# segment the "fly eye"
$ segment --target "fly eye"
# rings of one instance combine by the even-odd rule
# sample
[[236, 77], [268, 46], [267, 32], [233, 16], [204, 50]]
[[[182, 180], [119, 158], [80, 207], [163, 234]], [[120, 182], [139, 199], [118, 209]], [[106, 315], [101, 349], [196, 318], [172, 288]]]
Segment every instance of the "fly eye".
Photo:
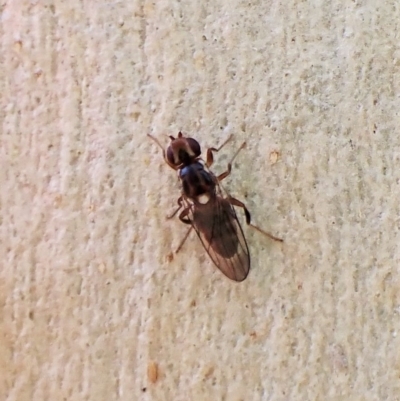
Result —
[[170, 145], [167, 149], [166, 154], [166, 158], [169, 164], [176, 166], [180, 164], [179, 160], [177, 164], [175, 161], [174, 154], [174, 152], [171, 146]]
[[194, 156], [194, 157], [198, 157], [201, 153], [201, 148], [199, 144], [195, 139], [191, 138], [187, 138], [186, 140], [189, 147], [192, 152], [193, 152]]

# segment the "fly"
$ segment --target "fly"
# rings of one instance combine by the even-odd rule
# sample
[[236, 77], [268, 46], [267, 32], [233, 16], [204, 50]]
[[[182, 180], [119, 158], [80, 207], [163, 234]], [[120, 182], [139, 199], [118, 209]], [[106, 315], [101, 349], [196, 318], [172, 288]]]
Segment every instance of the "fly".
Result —
[[228, 164], [227, 171], [217, 176], [209, 170], [214, 161], [213, 152], [218, 152], [231, 140], [232, 135], [218, 148], [208, 148], [205, 162], [201, 157], [201, 146], [195, 139], [184, 136], [180, 131], [177, 138], [170, 136], [171, 142], [166, 151], [154, 136], [147, 134], [162, 150], [164, 159], [169, 166], [177, 171], [182, 186], [181, 195], [178, 199], [178, 207], [170, 217], [175, 216], [180, 210], [179, 219], [184, 223], [190, 225], [190, 228], [181, 242], [176, 252], [180, 250], [193, 228], [194, 229], [210, 257], [218, 269], [229, 278], [240, 283], [247, 277], [250, 267], [250, 256], [248, 246], [234, 208], [235, 206], [243, 209], [245, 215], [246, 223], [275, 241], [283, 242], [283, 240], [272, 235], [251, 224], [251, 215], [244, 203], [232, 197], [223, 190], [219, 183], [231, 173], [232, 163], [240, 151], [246, 146], [245, 141], [241, 146]]

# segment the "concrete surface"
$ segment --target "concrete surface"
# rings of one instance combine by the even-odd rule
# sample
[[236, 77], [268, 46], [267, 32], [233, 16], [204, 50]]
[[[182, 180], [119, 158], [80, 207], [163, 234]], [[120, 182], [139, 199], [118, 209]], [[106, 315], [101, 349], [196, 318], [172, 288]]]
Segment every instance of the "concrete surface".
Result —
[[[396, 1], [226, 1], [11, 1], [1, 3], [1, 95], [0, 380], [0, 400], [230, 400], [400, 400], [400, 332], [399, 217], [400, 3]], [[281, 246], [244, 227], [252, 255], [252, 268], [248, 279], [239, 285], [227, 280], [212, 264], [194, 234], [174, 258], [170, 256], [187, 230], [179, 221], [164, 218], [174, 210], [179, 191], [176, 175], [163, 161], [158, 147], [145, 136], [150, 132], [167, 146], [169, 136], [181, 130], [199, 140], [204, 148], [218, 145], [232, 132], [236, 138], [216, 156], [215, 172], [224, 171], [227, 161], [244, 139], [248, 142], [225, 185], [234, 196], [245, 201], [258, 225], [286, 240]]]

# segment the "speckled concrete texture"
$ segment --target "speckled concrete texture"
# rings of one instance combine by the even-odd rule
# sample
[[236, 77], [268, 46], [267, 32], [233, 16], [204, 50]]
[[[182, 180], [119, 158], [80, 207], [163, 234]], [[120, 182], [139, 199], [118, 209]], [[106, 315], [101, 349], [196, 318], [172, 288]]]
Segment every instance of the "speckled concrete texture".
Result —
[[[0, 399], [9, 401], [106, 400], [215, 401], [400, 400], [400, 237], [399, 230], [400, 168], [400, 3], [396, 1], [236, 1], [14, 1], [1, 4], [0, 277]], [[255, 223], [286, 241], [280, 245], [245, 227], [253, 264], [248, 279], [239, 285], [226, 279], [213, 265], [194, 234], [177, 255], [171, 256], [188, 229], [176, 219], [165, 219], [175, 209], [180, 187], [175, 172], [164, 163], [159, 147], [145, 135], [150, 132], [164, 144], [180, 130], [199, 140], [203, 148], [220, 145], [232, 132], [235, 139], [216, 155], [215, 172], [223, 172], [229, 159], [245, 139], [248, 146], [239, 155], [224, 186], [250, 208]]]

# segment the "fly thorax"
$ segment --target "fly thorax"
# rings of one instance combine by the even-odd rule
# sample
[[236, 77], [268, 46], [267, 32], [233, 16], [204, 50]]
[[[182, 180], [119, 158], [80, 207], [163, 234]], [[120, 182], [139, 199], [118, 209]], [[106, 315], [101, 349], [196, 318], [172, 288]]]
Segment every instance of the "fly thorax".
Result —
[[194, 163], [184, 167], [180, 171], [180, 177], [182, 185], [183, 194], [187, 197], [191, 199], [196, 200], [203, 204], [207, 203], [215, 191], [215, 183], [212, 176], [209, 172], [204, 169], [203, 165], [199, 162], [200, 163]]

